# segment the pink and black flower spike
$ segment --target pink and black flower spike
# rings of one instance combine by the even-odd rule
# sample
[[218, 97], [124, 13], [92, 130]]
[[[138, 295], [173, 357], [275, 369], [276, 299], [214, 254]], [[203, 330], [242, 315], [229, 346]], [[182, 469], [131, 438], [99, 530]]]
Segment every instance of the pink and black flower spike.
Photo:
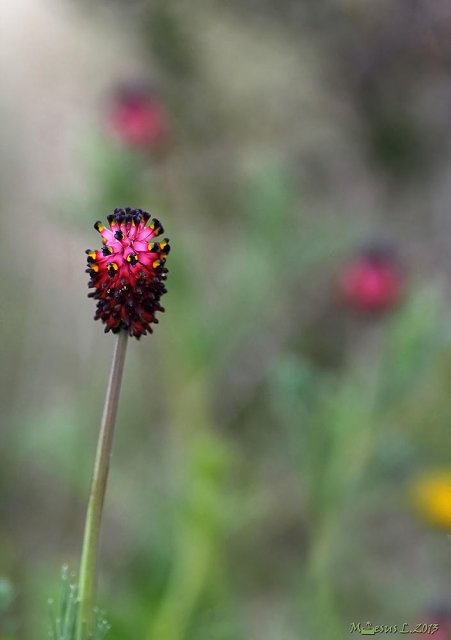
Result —
[[155, 241], [164, 231], [160, 222], [141, 209], [117, 209], [108, 216], [109, 229], [99, 221], [93, 226], [101, 234], [103, 246], [101, 250], [87, 250], [88, 267], [86, 271], [92, 276], [88, 286], [94, 290], [87, 295], [97, 300], [95, 319], [100, 319], [105, 325], [105, 332], [111, 331], [115, 334], [125, 329], [130, 336], [138, 338], [152, 332], [151, 323], [158, 323], [155, 313], [165, 311], [160, 304], [161, 296], [166, 293], [165, 282], [168, 270], [165, 265], [170, 248], [168, 237], [159, 241]]

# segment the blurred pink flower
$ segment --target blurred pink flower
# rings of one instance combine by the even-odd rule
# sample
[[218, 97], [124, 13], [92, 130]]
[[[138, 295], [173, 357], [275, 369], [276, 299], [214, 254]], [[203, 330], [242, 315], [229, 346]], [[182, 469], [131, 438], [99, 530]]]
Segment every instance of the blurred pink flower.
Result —
[[137, 86], [125, 86], [120, 88], [112, 98], [106, 116], [106, 128], [109, 134], [126, 146], [132, 147], [149, 148], [155, 150], [162, 150], [167, 143], [169, 134], [169, 124], [167, 111], [159, 97], [148, 89]]
[[347, 304], [359, 310], [371, 313], [375, 313], [385, 311], [393, 307], [400, 299], [403, 291], [404, 279], [402, 271], [396, 258], [392, 251], [382, 246], [373, 246], [362, 251], [360, 255], [349, 261], [343, 268], [339, 276], [338, 285], [342, 297]]
[[451, 640], [451, 614], [446, 608], [439, 608], [435, 612], [431, 611], [429, 615], [427, 615], [422, 625], [428, 625], [429, 629], [418, 637], [422, 638], [434, 638], [434, 640]]

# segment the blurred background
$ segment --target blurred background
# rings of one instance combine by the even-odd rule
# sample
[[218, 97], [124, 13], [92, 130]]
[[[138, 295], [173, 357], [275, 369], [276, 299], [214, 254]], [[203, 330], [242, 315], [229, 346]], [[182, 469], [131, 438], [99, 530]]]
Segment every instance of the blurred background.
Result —
[[1, 234], [0, 322], [3, 335], [0, 348], [0, 640], [47, 638], [47, 599], [59, 600], [61, 565], [78, 568], [88, 489], [114, 338], [92, 319], [95, 304], [87, 298], [86, 249], [100, 246], [92, 224], [116, 207], [141, 207], [162, 220], [172, 245], [165, 310], [153, 336], [129, 344], [104, 518], [99, 600], [111, 625], [110, 640], [317, 640], [349, 637], [351, 622], [389, 625], [441, 623], [435, 638], [451, 639], [451, 308], [451, 5], [444, 0], [278, 0], [85, 2], [81, 0], [3, 0], [0, 46]]

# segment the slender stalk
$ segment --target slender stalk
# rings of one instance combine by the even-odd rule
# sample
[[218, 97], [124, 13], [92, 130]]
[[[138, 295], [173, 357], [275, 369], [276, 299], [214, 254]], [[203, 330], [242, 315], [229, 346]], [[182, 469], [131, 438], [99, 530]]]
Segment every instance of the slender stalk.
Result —
[[127, 344], [128, 333], [122, 330], [118, 335], [113, 357], [98, 441], [95, 463], [92, 479], [85, 526], [79, 580], [79, 610], [77, 624], [77, 640], [88, 640], [94, 632], [94, 615], [97, 569], [97, 561], [103, 506], [108, 476], [113, 436]]

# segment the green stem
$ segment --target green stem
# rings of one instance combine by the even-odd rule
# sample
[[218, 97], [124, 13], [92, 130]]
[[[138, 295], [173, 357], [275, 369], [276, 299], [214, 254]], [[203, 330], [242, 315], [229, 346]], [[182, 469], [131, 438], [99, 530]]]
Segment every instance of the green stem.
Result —
[[126, 331], [121, 331], [118, 336], [113, 357], [98, 441], [95, 463], [92, 479], [85, 526], [79, 581], [79, 610], [77, 624], [77, 640], [87, 640], [92, 637], [95, 622], [94, 616], [97, 562], [102, 513], [110, 462], [113, 436], [127, 344], [128, 335]]

